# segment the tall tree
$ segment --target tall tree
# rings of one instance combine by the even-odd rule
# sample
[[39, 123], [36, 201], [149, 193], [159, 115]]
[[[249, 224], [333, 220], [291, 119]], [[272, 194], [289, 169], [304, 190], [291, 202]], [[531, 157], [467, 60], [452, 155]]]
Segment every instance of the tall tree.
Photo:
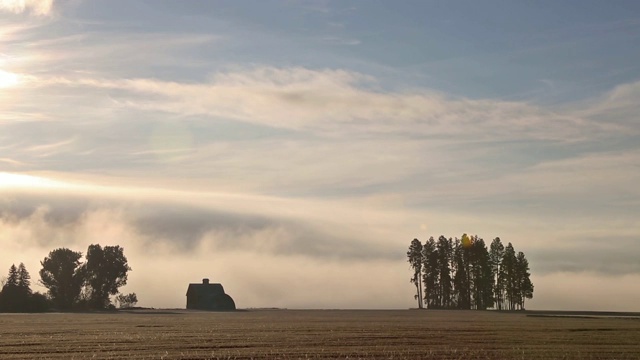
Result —
[[131, 269], [128, 265], [127, 259], [124, 254], [124, 249], [119, 246], [105, 246], [103, 249], [99, 244], [89, 245], [86, 257], [86, 283], [88, 287], [90, 305], [101, 310], [107, 307], [111, 304], [109, 297], [118, 293], [118, 289], [127, 283], [127, 274]]
[[450, 308], [452, 301], [452, 281], [450, 264], [452, 255], [452, 241], [441, 235], [438, 239], [436, 246], [437, 252], [438, 282], [439, 292], [438, 290], [439, 298], [438, 308]]
[[499, 237], [496, 237], [492, 242], [490, 246], [489, 256], [492, 268], [492, 287], [494, 302], [497, 309], [500, 310], [502, 309], [502, 301], [504, 289], [503, 284], [500, 280], [499, 276], [500, 272], [500, 268], [504, 252], [504, 247]]
[[80, 294], [84, 279], [81, 262], [82, 253], [73, 251], [66, 248], [60, 248], [51, 251], [47, 257], [41, 262], [42, 268], [39, 273], [41, 278], [40, 282], [48, 289], [48, 293], [55, 306], [62, 310], [67, 310], [73, 307]]
[[471, 309], [471, 297], [469, 259], [469, 250], [471, 246], [471, 239], [464, 233], [461, 239], [456, 239], [454, 252], [455, 274], [454, 279], [455, 295], [457, 308], [462, 309]]
[[30, 275], [25, 266], [24, 263], [20, 263], [18, 268], [17, 271], [18, 278], [17, 279], [17, 286], [22, 289], [29, 294], [33, 293], [30, 287], [31, 283], [30, 280], [31, 279]]
[[524, 310], [525, 299], [531, 299], [533, 296], [533, 285], [530, 279], [529, 265], [527, 260], [523, 252], [518, 252], [516, 259], [516, 272], [517, 280], [518, 300], [518, 304], [520, 309]]
[[437, 307], [438, 291], [438, 274], [437, 253], [436, 244], [434, 238], [430, 237], [423, 247], [423, 270], [424, 296], [423, 300], [427, 305], [428, 308], [433, 308]]
[[18, 285], [18, 281], [19, 277], [18, 270], [15, 265], [16, 264], [12, 264], [9, 270], [9, 271], [4, 287], [17, 287]]
[[516, 271], [516, 257], [515, 250], [512, 244], [509, 242], [505, 249], [503, 257], [500, 275], [503, 279], [503, 283], [505, 287], [505, 299], [507, 303], [508, 310], [514, 310], [517, 302], [518, 302], [518, 281]]
[[4, 286], [18, 286], [18, 269], [15, 264], [11, 264], [11, 266], [9, 269], [9, 274], [5, 283]]
[[16, 264], [12, 264], [9, 271], [6, 281], [2, 288], [0, 295], [0, 311], [7, 312], [17, 312], [21, 311], [20, 307], [25, 301], [25, 299], [22, 299], [22, 293], [18, 285], [18, 271], [15, 265]]
[[416, 293], [415, 298], [418, 302], [418, 308], [423, 309], [422, 290], [422, 267], [423, 263], [422, 252], [423, 246], [419, 239], [413, 239], [411, 243], [407, 252], [408, 261], [410, 265], [414, 272], [410, 280], [416, 287]]
[[471, 270], [472, 305], [473, 308], [481, 310], [485, 310], [489, 307], [493, 306], [491, 280], [491, 267], [489, 259], [489, 254], [484, 240], [476, 235], [477, 236], [472, 237], [472, 244], [470, 252]]

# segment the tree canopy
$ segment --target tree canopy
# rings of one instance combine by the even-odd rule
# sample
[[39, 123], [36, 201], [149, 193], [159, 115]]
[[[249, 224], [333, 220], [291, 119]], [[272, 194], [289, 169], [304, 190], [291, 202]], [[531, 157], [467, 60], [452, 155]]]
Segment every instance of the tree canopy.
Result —
[[92, 307], [99, 309], [103, 309], [110, 305], [110, 295], [114, 295], [118, 293], [118, 289], [127, 284], [127, 272], [132, 269], [128, 265], [127, 259], [124, 255], [124, 249], [119, 246], [106, 246], [103, 248], [99, 245], [90, 245], [87, 252], [85, 271], [85, 280], [88, 288], [89, 300]]
[[82, 253], [73, 251], [66, 248], [61, 248], [51, 251], [45, 259], [41, 261], [42, 269], [40, 270], [41, 284], [48, 289], [48, 294], [55, 306], [62, 310], [67, 310], [72, 308], [74, 304], [78, 301], [84, 281], [84, 271], [81, 261]]

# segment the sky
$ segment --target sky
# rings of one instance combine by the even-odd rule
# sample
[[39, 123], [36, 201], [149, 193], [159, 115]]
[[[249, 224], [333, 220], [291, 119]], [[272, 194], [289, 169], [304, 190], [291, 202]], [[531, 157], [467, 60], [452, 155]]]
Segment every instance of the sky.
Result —
[[65, 247], [85, 253], [89, 244], [122, 245], [132, 270], [123, 292], [137, 292], [140, 307], [184, 307], [187, 284], [206, 278], [222, 283], [239, 307], [332, 308], [407, 308], [415, 306], [406, 253], [411, 239], [475, 234], [489, 242], [496, 236], [527, 254], [535, 290], [527, 309], [640, 310], [640, 3], [636, 1], [382, 1], [276, 0], [250, 1], [0, 0], [0, 272], [23, 261], [34, 279], [34, 290], [47, 291], [37, 284], [40, 261], [54, 248]]

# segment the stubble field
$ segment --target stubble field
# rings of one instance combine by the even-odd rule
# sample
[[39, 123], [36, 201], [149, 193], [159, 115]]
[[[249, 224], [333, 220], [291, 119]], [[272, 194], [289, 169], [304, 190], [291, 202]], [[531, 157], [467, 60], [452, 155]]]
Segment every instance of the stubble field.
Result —
[[87, 314], [52, 314], [0, 315], [0, 359], [326, 359], [333, 358], [368, 359], [640, 359], [640, 319], [587, 316], [562, 317], [531, 313], [506, 313], [467, 311], [431, 311], [401, 310], [393, 311], [347, 310], [259, 310], [221, 313], [178, 311], [140, 311]]

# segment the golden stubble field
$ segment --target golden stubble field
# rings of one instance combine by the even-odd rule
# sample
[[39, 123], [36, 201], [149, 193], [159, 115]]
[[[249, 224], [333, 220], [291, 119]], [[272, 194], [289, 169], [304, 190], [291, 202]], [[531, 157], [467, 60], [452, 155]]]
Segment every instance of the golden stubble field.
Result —
[[357, 359], [640, 359], [640, 318], [559, 317], [535, 317], [520, 313], [505, 313], [469, 311], [426, 311], [408, 310], [386, 311], [364, 310], [260, 310], [229, 312], [154, 311], [150, 310], [112, 313], [79, 314], [0, 314], [0, 359], [328, 359], [332, 358]]

